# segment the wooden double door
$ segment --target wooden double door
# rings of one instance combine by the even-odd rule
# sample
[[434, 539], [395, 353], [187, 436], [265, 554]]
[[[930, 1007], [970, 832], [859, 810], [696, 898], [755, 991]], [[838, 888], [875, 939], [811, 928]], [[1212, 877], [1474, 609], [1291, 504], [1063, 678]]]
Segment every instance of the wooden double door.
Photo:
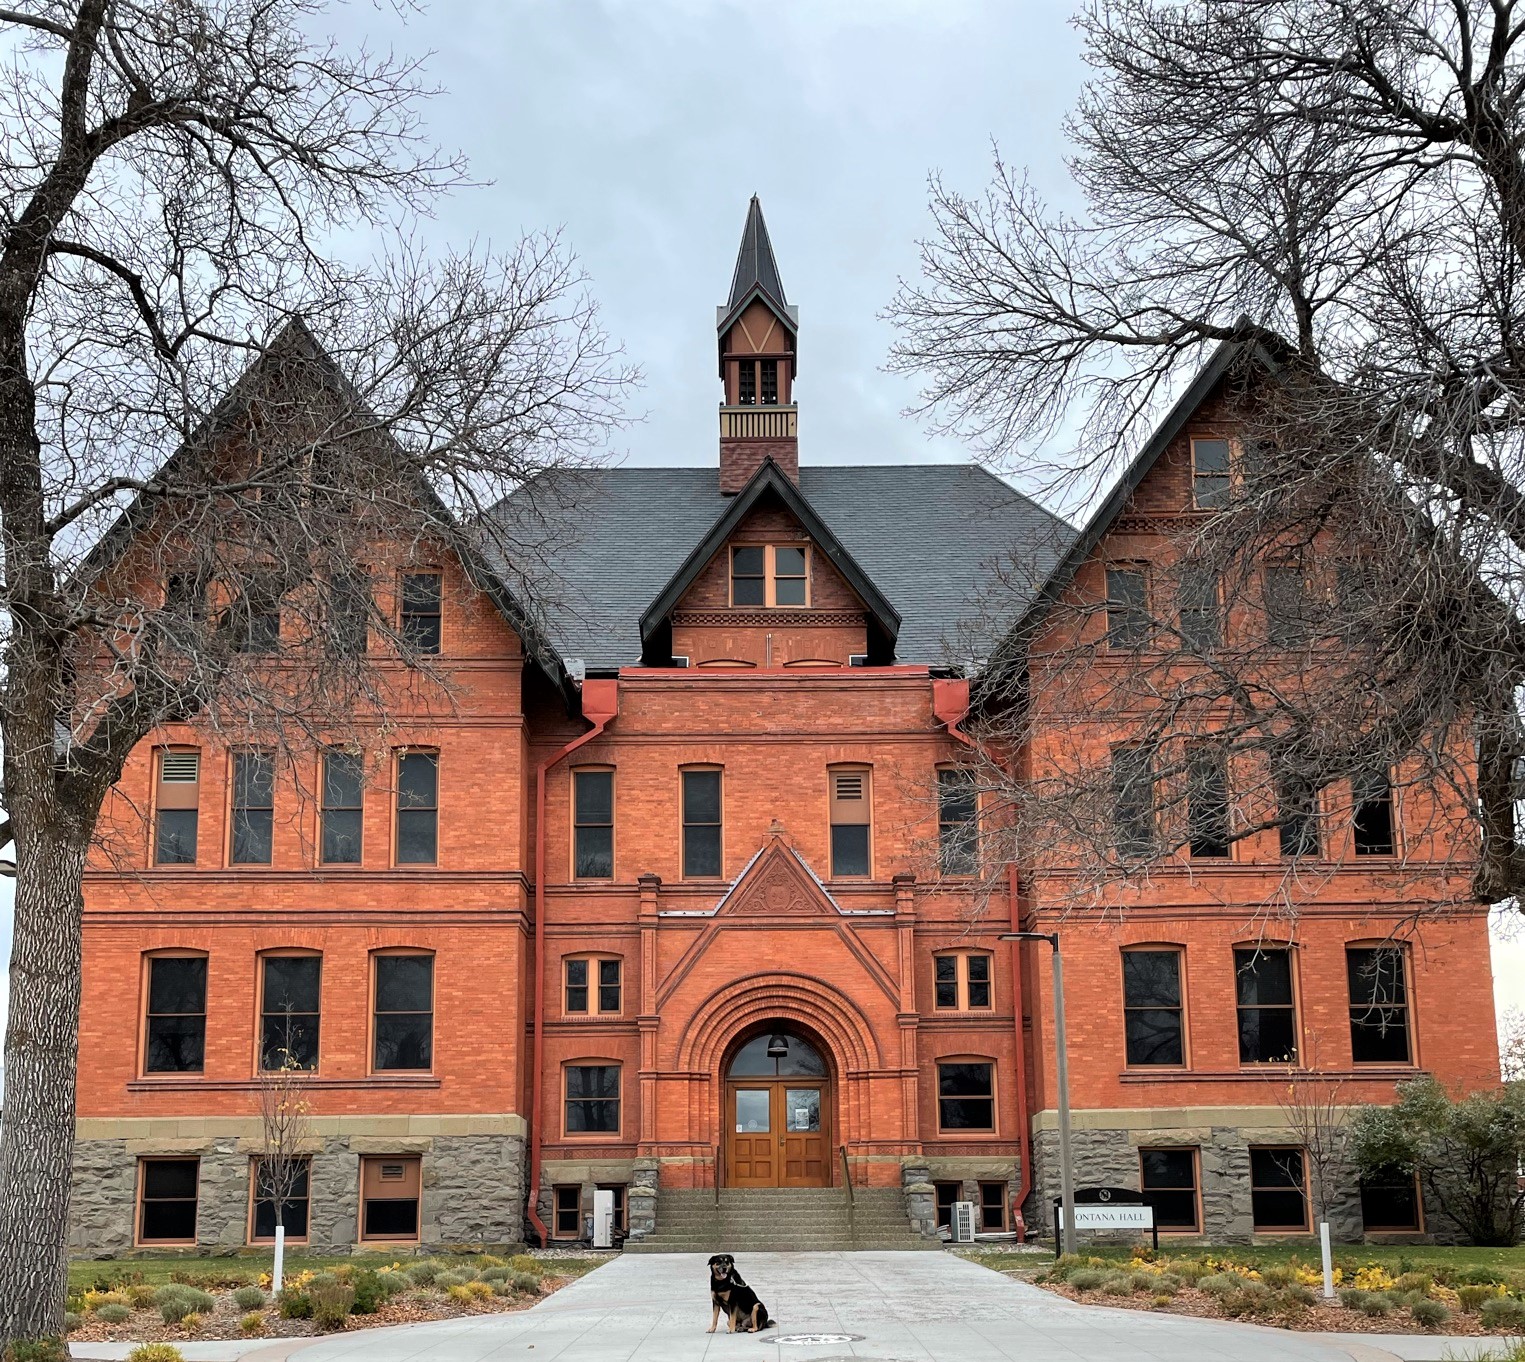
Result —
[[831, 1184], [830, 1135], [830, 1082], [810, 1078], [732, 1080], [727, 1084], [726, 1117], [725, 1184], [738, 1187], [819, 1187]]

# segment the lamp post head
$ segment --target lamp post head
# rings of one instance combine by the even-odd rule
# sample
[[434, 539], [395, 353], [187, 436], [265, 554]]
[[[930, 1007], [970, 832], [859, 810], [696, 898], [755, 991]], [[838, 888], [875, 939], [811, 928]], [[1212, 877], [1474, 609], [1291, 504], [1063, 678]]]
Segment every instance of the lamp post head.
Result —
[[1056, 953], [1060, 950], [1060, 939], [1058, 933], [1048, 933], [1027, 931], [1000, 934], [999, 939], [1005, 941], [1018, 941], [1027, 940], [1047, 942]]

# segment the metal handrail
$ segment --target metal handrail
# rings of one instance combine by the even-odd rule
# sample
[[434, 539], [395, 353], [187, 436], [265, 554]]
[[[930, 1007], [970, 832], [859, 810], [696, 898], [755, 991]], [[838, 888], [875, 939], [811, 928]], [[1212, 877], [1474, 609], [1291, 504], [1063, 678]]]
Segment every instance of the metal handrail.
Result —
[[720, 1203], [720, 1195], [722, 1183], [721, 1159], [722, 1153], [722, 1144], [718, 1143], [714, 1146], [714, 1193], [715, 1205], [718, 1210]]
[[844, 1185], [846, 1192], [849, 1209], [854, 1205], [854, 1194], [850, 1174], [850, 1169], [845, 1144], [841, 1144], [838, 1149], [842, 1168]]

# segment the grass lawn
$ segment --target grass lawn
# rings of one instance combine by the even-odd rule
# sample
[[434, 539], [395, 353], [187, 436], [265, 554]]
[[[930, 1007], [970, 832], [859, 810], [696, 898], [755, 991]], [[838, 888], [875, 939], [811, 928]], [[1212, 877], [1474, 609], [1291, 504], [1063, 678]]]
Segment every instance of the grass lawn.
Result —
[[[1457, 1269], [1476, 1267], [1511, 1270], [1525, 1274], [1525, 1246], [1504, 1248], [1454, 1247], [1416, 1244], [1412, 1245], [1333, 1245], [1334, 1262], [1349, 1274], [1361, 1266], [1376, 1262], [1395, 1275], [1410, 1271], [1432, 1271], [1442, 1267]], [[1318, 1241], [1309, 1239], [1251, 1246], [1180, 1243], [1162, 1237], [1161, 1256], [1212, 1256], [1253, 1266], [1286, 1262], [1293, 1257], [1304, 1263], [1317, 1264], [1320, 1257]], [[1050, 1255], [1002, 1252], [994, 1249], [978, 1248], [959, 1250], [961, 1256], [997, 1271], [1047, 1267], [1053, 1260]], [[1081, 1245], [1081, 1255], [1126, 1261], [1139, 1250], [1135, 1245]]]

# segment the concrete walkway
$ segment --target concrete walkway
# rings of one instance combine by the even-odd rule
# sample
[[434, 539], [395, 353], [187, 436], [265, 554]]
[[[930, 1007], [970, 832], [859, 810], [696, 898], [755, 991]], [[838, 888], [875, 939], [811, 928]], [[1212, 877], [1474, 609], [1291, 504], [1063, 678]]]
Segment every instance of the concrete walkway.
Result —
[[780, 1321], [778, 1329], [749, 1335], [706, 1334], [710, 1316], [704, 1255], [631, 1255], [614, 1260], [526, 1311], [330, 1336], [299, 1350], [296, 1362], [717, 1362], [736, 1358], [758, 1362], [1012, 1362], [1361, 1362], [1422, 1361], [1475, 1356], [1480, 1340], [1312, 1335], [1239, 1324], [1079, 1305], [946, 1253], [855, 1253], [746, 1254], [738, 1266]]

